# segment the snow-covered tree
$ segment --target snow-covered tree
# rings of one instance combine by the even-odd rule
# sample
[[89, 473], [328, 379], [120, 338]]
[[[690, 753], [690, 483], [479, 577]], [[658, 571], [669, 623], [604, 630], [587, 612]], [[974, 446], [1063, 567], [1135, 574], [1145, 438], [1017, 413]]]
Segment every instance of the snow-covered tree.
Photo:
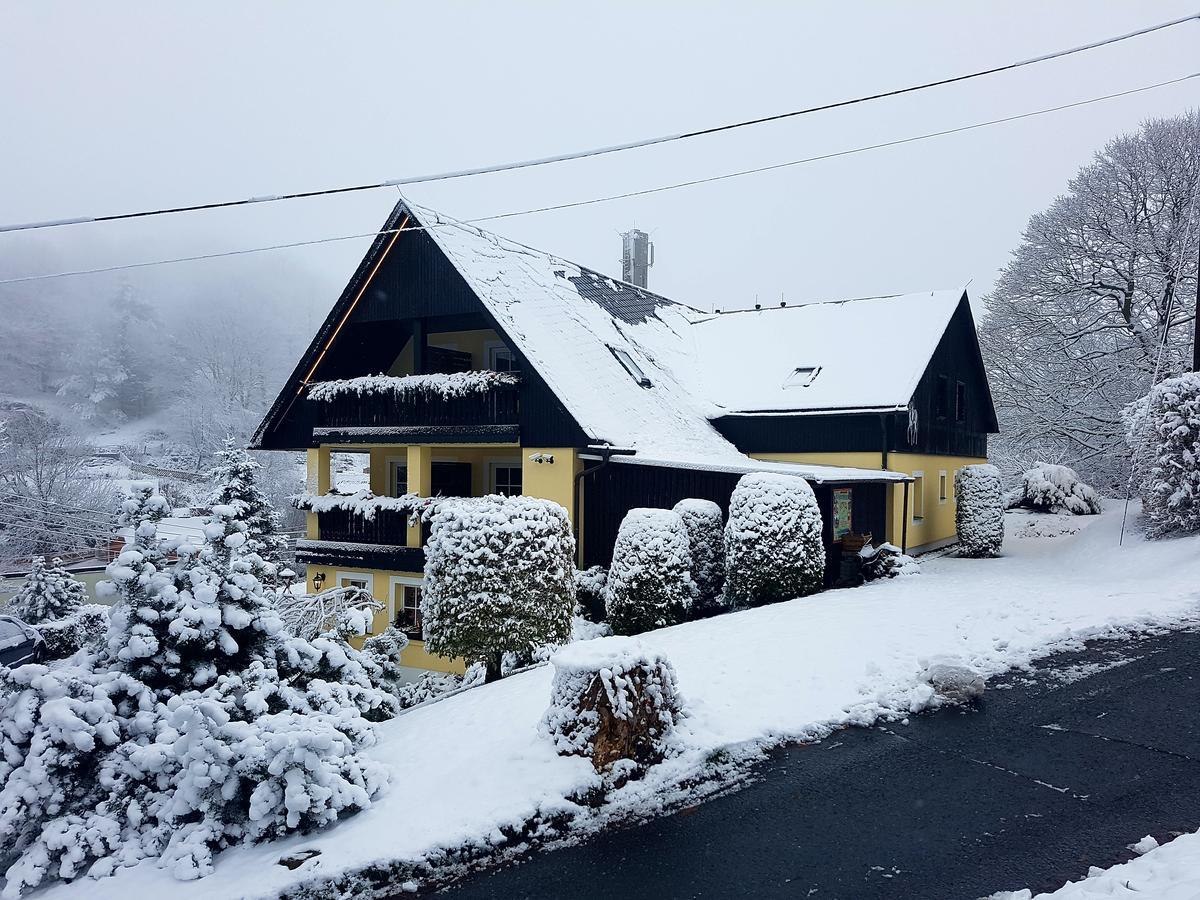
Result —
[[236, 512], [236, 518], [246, 524], [247, 549], [273, 563], [286, 548], [286, 541], [279, 533], [279, 518], [271, 503], [258, 486], [257, 479], [261, 465], [248, 451], [233, 446], [231, 441], [227, 441], [224, 449], [216, 453], [217, 463], [207, 474], [213, 486], [208, 502], [211, 507], [220, 506], [232, 507]]
[[1124, 488], [1127, 472], [1122, 451], [1121, 409], [1148, 389], [1164, 339], [1164, 372], [1178, 372], [1187, 367], [1197, 282], [1196, 234], [1200, 233], [1200, 153], [1200, 111], [1145, 122], [1139, 132], [1111, 140], [1071, 181], [1065, 193], [1029, 221], [1021, 243], [986, 302], [980, 335], [1000, 423], [1000, 436], [988, 446], [1004, 471], [1021, 471], [1038, 460], [1072, 461], [1089, 479], [1108, 489]]
[[1091, 486], [1083, 482], [1076, 471], [1068, 466], [1043, 463], [1039, 463], [1022, 475], [1020, 487], [1008, 498], [1007, 504], [1011, 507], [1023, 507], [1042, 512], [1067, 512], [1077, 515], [1090, 515], [1099, 514], [1102, 508], [1099, 496]]
[[960, 555], [972, 557], [989, 557], [998, 555], [1004, 538], [1004, 506], [1002, 482], [998, 468], [988, 463], [963, 466], [955, 475], [956, 528], [960, 546]]
[[32, 625], [70, 617], [87, 601], [86, 587], [62, 566], [62, 561], [56, 557], [48, 567], [43, 556], [32, 558], [30, 570], [19, 591], [9, 603], [7, 612]]
[[727, 578], [725, 592], [729, 603], [739, 605], [757, 605], [786, 600], [820, 591], [824, 586], [825, 553], [822, 541], [822, 518], [813, 490], [803, 478], [775, 473], [749, 473], [740, 479], [731, 497], [729, 517], [725, 532]]
[[617, 635], [631, 635], [681, 622], [686, 618], [694, 598], [695, 587], [691, 577], [692, 561], [688, 531], [681, 516], [670, 510], [647, 508], [630, 509], [622, 521], [614, 544], [613, 557], [607, 580], [605, 597], [608, 620]]
[[432, 517], [430, 538], [427, 546], [422, 611], [427, 648], [433, 653], [486, 663], [488, 682], [500, 678], [504, 653], [529, 654], [542, 645], [565, 642], [570, 636], [575, 601], [574, 564], [575, 544], [566, 511], [554, 502], [523, 496], [493, 496], [443, 503]]
[[1148, 438], [1142, 454], [1147, 457], [1149, 468], [1143, 489], [1143, 509], [1147, 533], [1153, 537], [1200, 531], [1200, 373], [1193, 372], [1162, 381], [1151, 390], [1145, 402], [1145, 426], [1142, 432]]
[[692, 613], [702, 615], [719, 611], [723, 608], [722, 600], [725, 577], [724, 519], [719, 505], [712, 501], [699, 499], [685, 499], [678, 502], [673, 509], [681, 517], [688, 532], [692, 561], [691, 574], [696, 587], [696, 595]]

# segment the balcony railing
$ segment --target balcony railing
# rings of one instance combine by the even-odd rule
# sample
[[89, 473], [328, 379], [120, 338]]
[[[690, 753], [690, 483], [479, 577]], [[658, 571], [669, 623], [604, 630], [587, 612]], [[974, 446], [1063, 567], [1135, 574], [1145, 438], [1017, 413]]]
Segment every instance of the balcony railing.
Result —
[[380, 509], [369, 519], [351, 510], [345, 509], [332, 509], [316, 513], [320, 540], [328, 541], [402, 546], [406, 544], [409, 515], [405, 512]]
[[[379, 377], [314, 385], [309, 394], [318, 403], [318, 427], [326, 429], [353, 428], [455, 428], [515, 426], [519, 423], [519, 385], [515, 376], [489, 372], [469, 372], [441, 376]], [[338, 389], [347, 384], [359, 389]]]

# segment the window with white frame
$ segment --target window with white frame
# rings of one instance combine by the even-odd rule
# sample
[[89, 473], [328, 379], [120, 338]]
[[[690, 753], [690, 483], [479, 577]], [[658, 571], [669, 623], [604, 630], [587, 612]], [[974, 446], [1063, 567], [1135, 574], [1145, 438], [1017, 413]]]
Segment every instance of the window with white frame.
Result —
[[388, 489], [391, 496], [396, 497], [402, 496], [408, 492], [407, 458], [401, 459], [388, 459]]
[[943, 504], [947, 502], [948, 498], [948, 476], [947, 471], [943, 470], [939, 472], [939, 504]]
[[925, 507], [924, 488], [924, 475], [923, 471], [912, 472], [914, 480], [912, 486], [912, 518], [914, 521], [923, 519]]
[[522, 494], [523, 480], [522, 467], [519, 461], [506, 462], [492, 463], [491, 468], [491, 489], [492, 493], [510, 496], [516, 496]]
[[421, 580], [413, 578], [392, 577], [391, 617], [393, 626], [409, 635], [418, 637], [422, 634], [421, 601]]
[[487, 368], [496, 372], [513, 372], [518, 370], [517, 364], [511, 350], [503, 344], [493, 343], [487, 345]]

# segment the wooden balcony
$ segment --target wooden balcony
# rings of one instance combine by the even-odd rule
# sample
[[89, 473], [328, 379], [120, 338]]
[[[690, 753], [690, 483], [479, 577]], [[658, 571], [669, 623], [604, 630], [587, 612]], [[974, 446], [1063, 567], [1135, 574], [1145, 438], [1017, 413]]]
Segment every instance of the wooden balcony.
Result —
[[[378, 508], [370, 518], [352, 510], [336, 508], [317, 512], [319, 539], [297, 541], [297, 561], [321, 565], [364, 566], [404, 572], [423, 572], [425, 559], [424, 547], [406, 547], [409, 516], [407, 512]], [[422, 544], [428, 537], [428, 525], [422, 528]]]
[[350, 443], [372, 440], [390, 442], [427, 443], [474, 442], [497, 443], [519, 443], [519, 384], [499, 383], [458, 396], [448, 396], [427, 392], [345, 392], [326, 398], [323, 394], [316, 400], [318, 412], [314, 436], [328, 443]]

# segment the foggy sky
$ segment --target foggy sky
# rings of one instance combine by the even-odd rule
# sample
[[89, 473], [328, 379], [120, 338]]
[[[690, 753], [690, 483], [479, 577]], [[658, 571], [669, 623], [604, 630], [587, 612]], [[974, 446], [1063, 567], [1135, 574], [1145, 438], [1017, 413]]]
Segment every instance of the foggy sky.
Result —
[[[254, 3], [157, 4], [7, 3], [0, 7], [0, 217], [7, 223], [296, 191], [527, 158], [700, 127], [859, 95], [1019, 59], [1187, 14], [1195, 0], [1172, 2], [838, 4], [760, 3], [549, 4]], [[971, 284], [976, 299], [990, 287], [1031, 214], [1045, 207], [1098, 147], [1147, 117], [1172, 115], [1200, 102], [1199, 82], [931, 141], [634, 199], [502, 221], [485, 227], [619, 276], [619, 232], [635, 225], [652, 232], [658, 254], [650, 288], [700, 307], [903, 292]], [[609, 157], [405, 189], [411, 200], [466, 218], [621, 192], [875, 143], [1073, 101], [1188, 74], [1200, 56], [1200, 22], [1112, 47], [929, 92]], [[10, 275], [112, 264], [369, 231], [380, 225], [398, 194], [385, 191], [119, 224], [74, 226], [32, 236], [0, 235], [0, 270]], [[356, 241], [126, 273], [133, 285], [196, 281], [239, 286], [267, 266], [302, 313], [327, 310], [369, 242]], [[110, 291], [117, 276], [90, 276], [97, 292]]]

